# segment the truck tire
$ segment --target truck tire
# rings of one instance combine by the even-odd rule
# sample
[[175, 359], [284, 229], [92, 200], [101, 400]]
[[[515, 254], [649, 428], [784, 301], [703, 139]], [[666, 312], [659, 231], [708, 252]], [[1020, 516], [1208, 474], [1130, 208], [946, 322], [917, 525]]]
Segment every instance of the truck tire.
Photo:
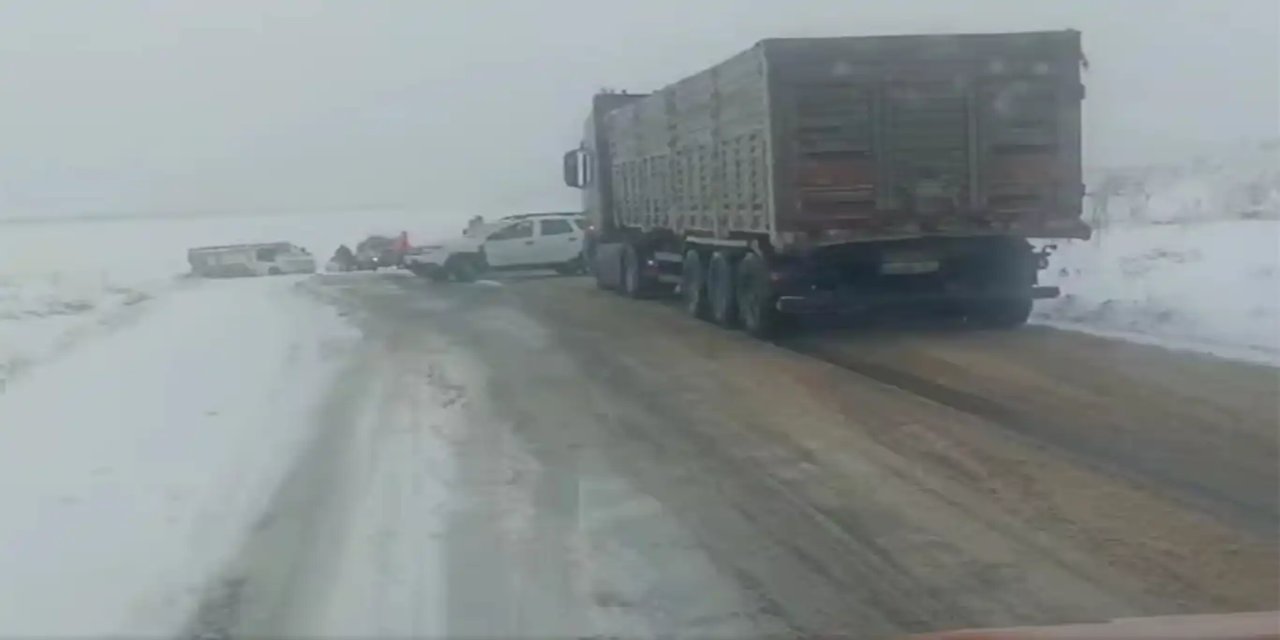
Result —
[[638, 298], [642, 297], [644, 290], [641, 274], [641, 267], [639, 253], [633, 244], [627, 243], [622, 251], [620, 280], [622, 293], [631, 298]]
[[712, 253], [707, 270], [707, 294], [711, 319], [718, 324], [727, 327], [737, 327], [738, 313], [735, 291], [735, 270], [731, 254], [725, 251], [719, 250]]
[[998, 329], [1012, 329], [1023, 325], [1028, 321], [1032, 308], [1032, 300], [1027, 298], [1004, 299], [988, 300], [976, 303], [971, 307], [967, 315], [970, 323], [980, 327]]
[[706, 282], [706, 270], [700, 253], [695, 249], [690, 249], [683, 257], [681, 277], [681, 294], [686, 312], [693, 317], [701, 319], [708, 319], [708, 306]]
[[278, 267], [270, 267], [267, 273], [273, 276], [282, 274], [282, 271]]
[[736, 269], [736, 293], [738, 305], [738, 316], [744, 330], [752, 336], [763, 339], [770, 339], [777, 336], [780, 325], [780, 313], [776, 307], [777, 296], [774, 291], [769, 268], [765, 258], [759, 254], [752, 252], [743, 257], [738, 263]]

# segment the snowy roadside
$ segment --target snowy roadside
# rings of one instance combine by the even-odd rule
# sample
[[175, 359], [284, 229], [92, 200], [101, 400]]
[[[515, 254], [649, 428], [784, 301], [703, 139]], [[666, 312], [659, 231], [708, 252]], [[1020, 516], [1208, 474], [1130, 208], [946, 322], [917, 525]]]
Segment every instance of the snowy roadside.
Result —
[[1037, 304], [1035, 319], [1046, 324], [1181, 349], [1200, 351], [1231, 358], [1271, 364], [1280, 364], [1280, 220], [1224, 220], [1209, 222], [1160, 225], [1134, 225], [1114, 227], [1090, 241], [1062, 243], [1041, 280], [1062, 287], [1062, 297]]
[[1037, 303], [1034, 319], [1040, 323], [1128, 340], [1273, 365], [1280, 364], [1280, 162], [1277, 158], [1280, 140], [1229, 148], [1181, 164], [1102, 170], [1091, 177], [1088, 204], [1094, 236], [1090, 241], [1062, 241], [1041, 278], [1043, 284], [1059, 285], [1064, 293], [1060, 298]]
[[314, 408], [328, 389], [356, 334], [329, 308], [296, 292], [294, 277], [205, 283], [154, 300], [128, 329], [100, 337], [10, 383], [0, 402], [0, 553], [0, 631], [9, 636], [171, 635], [186, 621], [206, 584], [237, 551], [312, 429]]
[[52, 273], [0, 275], [0, 394], [9, 381], [63, 352], [89, 337], [103, 333], [134, 318], [141, 305], [179, 285], [177, 278], [155, 278], [143, 280], [122, 281], [105, 272]]

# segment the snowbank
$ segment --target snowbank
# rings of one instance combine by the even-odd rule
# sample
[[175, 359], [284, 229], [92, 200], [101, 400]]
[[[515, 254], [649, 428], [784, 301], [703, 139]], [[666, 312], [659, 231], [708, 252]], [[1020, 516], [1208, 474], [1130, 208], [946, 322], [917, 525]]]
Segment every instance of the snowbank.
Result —
[[1273, 143], [1238, 149], [1215, 159], [1199, 159], [1183, 165], [1104, 173], [1091, 188], [1095, 235], [1090, 241], [1061, 241], [1041, 282], [1062, 287], [1062, 298], [1037, 303], [1035, 317], [1041, 322], [1129, 339], [1273, 364], [1280, 364], [1280, 155], [1280, 145]]
[[0, 399], [0, 630], [8, 636], [171, 636], [186, 620], [207, 582], [230, 561], [312, 429], [314, 408], [329, 386], [354, 334], [329, 307], [294, 292], [295, 277], [281, 278], [202, 283], [157, 301], [131, 328], [81, 346], [76, 352], [10, 384]]

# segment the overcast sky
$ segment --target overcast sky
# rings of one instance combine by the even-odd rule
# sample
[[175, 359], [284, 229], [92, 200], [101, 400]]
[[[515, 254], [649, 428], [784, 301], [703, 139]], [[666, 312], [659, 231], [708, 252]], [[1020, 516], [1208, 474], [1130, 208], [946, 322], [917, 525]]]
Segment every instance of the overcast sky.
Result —
[[560, 185], [559, 154], [576, 143], [590, 94], [602, 86], [648, 91], [718, 61], [765, 37], [1076, 28], [1084, 31], [1088, 58], [1087, 157], [1095, 165], [1176, 159], [1220, 143], [1280, 135], [1280, 3], [1275, 0], [784, 0], [508, 0], [204, 0], [0, 0], [0, 214], [408, 208], [458, 215], [473, 212], [489, 214], [576, 205], [577, 193]]

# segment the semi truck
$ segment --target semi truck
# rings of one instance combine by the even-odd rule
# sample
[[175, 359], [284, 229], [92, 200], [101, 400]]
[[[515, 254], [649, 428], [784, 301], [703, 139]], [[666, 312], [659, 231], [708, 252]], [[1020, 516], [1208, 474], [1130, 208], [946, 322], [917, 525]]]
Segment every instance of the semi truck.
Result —
[[599, 285], [636, 298], [679, 292], [688, 314], [764, 337], [775, 335], [795, 315], [852, 313], [890, 307], [954, 313], [984, 327], [1012, 327], [1026, 322], [1034, 299], [1058, 296], [1058, 289], [1036, 284], [1053, 245], [1032, 239], [1087, 238], [1091, 230], [1082, 222], [1081, 121], [1083, 55], [1079, 31], [1021, 33], [767, 39], [723, 62], [649, 94], [605, 91], [593, 96], [581, 143], [563, 156], [564, 182], [580, 190], [590, 231], [583, 251]]

